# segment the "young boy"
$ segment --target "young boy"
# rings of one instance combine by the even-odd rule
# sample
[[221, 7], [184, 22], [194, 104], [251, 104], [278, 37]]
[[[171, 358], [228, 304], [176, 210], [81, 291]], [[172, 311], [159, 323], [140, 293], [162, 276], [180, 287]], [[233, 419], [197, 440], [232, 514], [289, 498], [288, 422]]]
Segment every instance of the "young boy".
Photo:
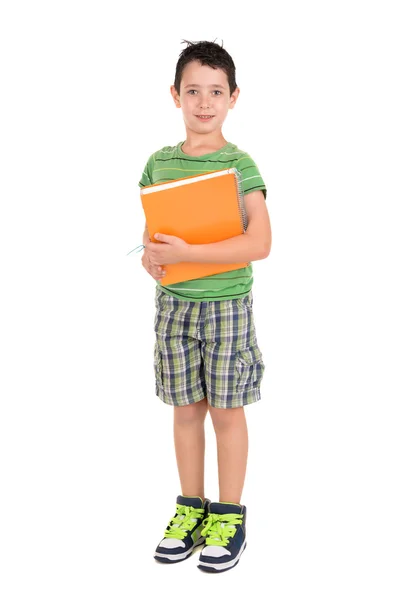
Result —
[[[174, 441], [182, 494], [178, 496], [175, 516], [171, 520], [153, 556], [159, 561], [173, 563], [186, 559], [198, 545], [203, 545], [198, 566], [205, 571], [222, 572], [236, 566], [246, 545], [246, 507], [240, 503], [245, 476], [248, 447], [247, 427], [243, 407], [260, 399], [260, 385], [265, 367], [257, 342], [252, 307], [252, 261], [265, 259], [270, 252], [271, 236], [269, 217], [265, 202], [266, 186], [255, 163], [248, 154], [225, 140], [221, 128], [229, 110], [234, 107], [240, 91], [235, 82], [235, 66], [230, 55], [216, 43], [203, 41], [189, 44], [180, 54], [171, 93], [176, 106], [182, 109], [187, 139], [174, 146], [166, 146], [150, 155], [139, 183], [140, 187], [235, 166], [241, 173], [248, 223], [245, 233], [217, 243], [190, 245], [180, 238], [159, 232], [156, 237], [161, 243], [150, 242], [146, 227], [143, 238], [144, 252], [142, 264], [157, 281], [156, 299], [154, 364], [157, 394], [163, 402], [174, 406]], [[160, 283], [169, 265], [182, 261], [208, 263], [250, 263], [246, 268], [165, 286]], [[204, 422], [208, 410], [211, 416], [217, 443], [219, 483], [219, 502], [210, 502], [204, 495], [204, 455], [205, 445]]]

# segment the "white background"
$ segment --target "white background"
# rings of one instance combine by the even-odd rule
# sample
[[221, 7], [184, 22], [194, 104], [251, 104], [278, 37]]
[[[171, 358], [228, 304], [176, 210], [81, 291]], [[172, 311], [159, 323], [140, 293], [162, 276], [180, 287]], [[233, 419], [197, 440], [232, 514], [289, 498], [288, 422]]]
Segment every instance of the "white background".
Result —
[[[0, 531], [2, 599], [96, 599], [237, 597], [280, 599], [399, 599], [399, 332], [399, 134], [399, 26], [392, 2], [264, 2], [262, 15], [259, 3], [176, 3], [80, 2], [2, 2], [0, 15], [1, 155], [1, 314]], [[148, 156], [159, 148], [185, 140], [184, 122], [169, 93], [183, 39], [220, 41], [235, 60], [240, 96], [235, 109], [229, 112], [223, 131], [226, 138], [251, 154], [266, 181], [272, 230], [272, 250], [267, 260], [254, 263], [254, 319], [266, 366], [261, 402], [246, 408], [250, 440], [248, 471], [242, 502], [248, 506], [248, 547], [238, 567], [218, 577], [201, 573], [196, 567], [198, 554], [175, 566], [159, 565], [152, 559], [180, 492], [173, 445], [171, 408], [155, 397], [153, 367], [155, 283], [141, 266], [141, 253], [126, 254], [141, 243], [144, 219], [137, 185]], [[206, 495], [218, 500], [215, 438], [207, 418]]]

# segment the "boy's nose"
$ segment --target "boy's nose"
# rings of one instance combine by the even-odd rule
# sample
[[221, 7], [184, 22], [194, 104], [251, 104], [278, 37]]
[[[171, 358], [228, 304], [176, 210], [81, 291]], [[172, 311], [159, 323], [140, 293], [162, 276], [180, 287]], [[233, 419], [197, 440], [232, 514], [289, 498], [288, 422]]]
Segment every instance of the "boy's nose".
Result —
[[209, 104], [208, 100], [204, 99], [206, 100], [202, 100], [201, 104], [200, 102], [200, 107], [205, 109], [209, 108]]

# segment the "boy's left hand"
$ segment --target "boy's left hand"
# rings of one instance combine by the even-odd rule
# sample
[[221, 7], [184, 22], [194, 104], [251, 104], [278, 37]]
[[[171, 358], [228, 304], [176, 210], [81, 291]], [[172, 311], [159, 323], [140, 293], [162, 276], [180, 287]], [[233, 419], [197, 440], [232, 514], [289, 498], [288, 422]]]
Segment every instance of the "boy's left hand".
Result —
[[155, 237], [160, 243], [149, 242], [146, 244], [146, 248], [149, 254], [150, 259], [156, 264], [163, 265], [173, 264], [185, 261], [189, 246], [184, 240], [175, 236], [158, 233]]

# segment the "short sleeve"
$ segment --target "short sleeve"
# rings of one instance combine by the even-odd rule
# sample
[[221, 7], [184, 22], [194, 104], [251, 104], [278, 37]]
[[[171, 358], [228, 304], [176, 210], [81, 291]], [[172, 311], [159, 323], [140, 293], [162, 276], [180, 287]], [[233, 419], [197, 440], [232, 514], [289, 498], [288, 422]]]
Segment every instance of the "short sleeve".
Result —
[[239, 170], [242, 176], [242, 183], [243, 195], [244, 195], [257, 190], [261, 190], [264, 195], [264, 199], [266, 199], [267, 193], [266, 185], [256, 164], [252, 158], [247, 154], [238, 160], [236, 168]]
[[141, 188], [145, 186], [152, 185], [153, 182], [152, 177], [152, 173], [154, 165], [154, 155], [151, 155], [147, 162], [141, 175], [140, 181], [138, 183], [139, 187], [141, 187]]

